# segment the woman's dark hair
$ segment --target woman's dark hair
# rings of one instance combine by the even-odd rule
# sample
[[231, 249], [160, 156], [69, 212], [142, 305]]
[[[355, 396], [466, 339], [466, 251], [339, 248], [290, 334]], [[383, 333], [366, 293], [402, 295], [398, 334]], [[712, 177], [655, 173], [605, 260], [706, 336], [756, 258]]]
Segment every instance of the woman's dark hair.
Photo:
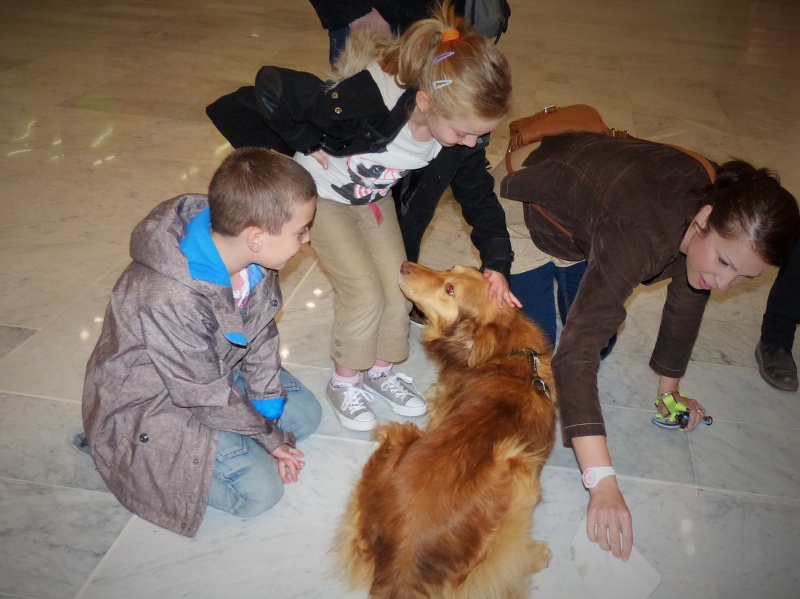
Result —
[[794, 196], [781, 186], [777, 175], [766, 168], [757, 168], [743, 160], [732, 160], [722, 165], [719, 169], [714, 183], [705, 189], [703, 205], [710, 204], [712, 208], [706, 227], [715, 231], [721, 236], [729, 239], [744, 235], [748, 243], [766, 263], [777, 266], [782, 265], [788, 258], [800, 230], [800, 211]]

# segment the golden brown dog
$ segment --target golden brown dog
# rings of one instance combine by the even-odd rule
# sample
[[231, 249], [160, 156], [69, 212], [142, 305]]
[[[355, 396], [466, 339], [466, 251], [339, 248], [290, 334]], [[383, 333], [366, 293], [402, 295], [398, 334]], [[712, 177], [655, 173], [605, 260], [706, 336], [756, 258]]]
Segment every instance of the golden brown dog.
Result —
[[501, 309], [487, 300], [488, 283], [477, 269], [460, 266], [440, 273], [406, 261], [400, 269], [400, 286], [404, 294], [419, 306], [429, 320], [421, 339], [439, 368], [439, 379], [428, 397], [431, 409], [425, 432], [413, 424], [393, 423], [375, 430], [380, 445], [365, 466], [337, 538], [337, 551], [354, 587], [369, 588], [371, 598], [402, 599], [437, 597], [460, 599], [493, 599], [527, 597], [530, 575], [548, 565], [551, 553], [546, 543], [530, 539], [533, 511], [540, 499], [540, 473], [554, 445], [556, 413], [549, 347], [542, 332], [517, 309]]

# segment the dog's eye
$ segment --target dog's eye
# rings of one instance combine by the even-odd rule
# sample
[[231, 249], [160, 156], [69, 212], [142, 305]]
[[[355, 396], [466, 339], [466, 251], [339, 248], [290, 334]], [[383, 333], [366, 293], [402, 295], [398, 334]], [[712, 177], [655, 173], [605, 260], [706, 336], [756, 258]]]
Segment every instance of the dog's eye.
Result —
[[454, 288], [452, 284], [448, 283], [445, 286], [445, 290], [448, 295], [454, 296]]

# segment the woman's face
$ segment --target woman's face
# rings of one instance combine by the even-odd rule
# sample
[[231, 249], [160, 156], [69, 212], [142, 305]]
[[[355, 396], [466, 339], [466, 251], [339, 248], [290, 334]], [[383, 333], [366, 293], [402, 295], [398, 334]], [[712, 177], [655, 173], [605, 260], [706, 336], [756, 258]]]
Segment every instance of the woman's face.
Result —
[[688, 282], [695, 289], [709, 290], [716, 289], [725, 290], [746, 280], [760, 276], [769, 266], [747, 242], [743, 235], [730, 239], [723, 237], [713, 230], [703, 233], [700, 229], [705, 228], [711, 210], [711, 206], [705, 206], [697, 216], [687, 237], [686, 243], [682, 250], [686, 256], [686, 265]]

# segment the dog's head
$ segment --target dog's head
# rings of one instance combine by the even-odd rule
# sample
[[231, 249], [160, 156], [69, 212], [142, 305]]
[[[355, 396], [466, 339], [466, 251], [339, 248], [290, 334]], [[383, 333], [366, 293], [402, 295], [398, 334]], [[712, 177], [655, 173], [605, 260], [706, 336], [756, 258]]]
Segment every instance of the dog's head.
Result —
[[542, 353], [550, 350], [540, 330], [515, 308], [499, 308], [495, 303], [488, 300], [489, 283], [477, 268], [458, 266], [446, 271], [435, 271], [411, 262], [404, 262], [401, 267], [399, 281], [401, 289], [407, 298], [415, 303], [425, 315], [428, 321], [422, 339], [429, 349], [441, 359], [466, 362], [471, 367], [485, 362], [496, 355], [504, 355], [513, 348], [528, 347]]
[[411, 262], [404, 262], [400, 270], [399, 284], [402, 291], [406, 297], [415, 303], [426, 316], [431, 327], [441, 329], [449, 327], [468, 313], [472, 318], [487, 321], [492, 319], [498, 310], [496, 306], [486, 301], [489, 283], [477, 269], [472, 267], [456, 266], [446, 271], [435, 271]]

